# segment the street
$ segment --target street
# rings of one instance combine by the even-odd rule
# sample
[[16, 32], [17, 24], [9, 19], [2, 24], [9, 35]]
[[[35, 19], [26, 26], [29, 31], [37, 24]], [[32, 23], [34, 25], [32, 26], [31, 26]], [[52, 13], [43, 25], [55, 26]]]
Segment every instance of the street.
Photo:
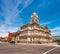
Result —
[[60, 47], [56, 46], [46, 45], [36, 45], [24, 44], [16, 44], [4, 43], [0, 43], [0, 54], [60, 54]]

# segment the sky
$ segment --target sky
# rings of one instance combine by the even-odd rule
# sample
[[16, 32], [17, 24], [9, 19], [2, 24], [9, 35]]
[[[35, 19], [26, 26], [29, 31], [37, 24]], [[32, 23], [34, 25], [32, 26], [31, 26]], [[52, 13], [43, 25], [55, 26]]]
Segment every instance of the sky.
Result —
[[39, 21], [39, 25], [42, 26], [46, 26], [50, 29], [48, 30], [52, 30], [51, 31], [52, 36], [60, 36], [60, 0], [0, 0], [0, 38], [1, 36], [4, 37], [8, 35], [8, 32], [15, 32], [19, 30], [20, 30], [21, 26], [25, 25], [26, 24], [30, 23], [32, 13], [35, 12], [37, 13]]

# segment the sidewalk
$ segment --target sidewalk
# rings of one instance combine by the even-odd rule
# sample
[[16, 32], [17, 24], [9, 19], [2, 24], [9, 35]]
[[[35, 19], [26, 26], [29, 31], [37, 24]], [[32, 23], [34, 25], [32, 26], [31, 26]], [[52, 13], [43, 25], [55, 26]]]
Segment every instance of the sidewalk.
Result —
[[56, 43], [44, 44], [34, 44], [22, 43], [17, 43], [15, 44], [27, 45], [40, 45], [51, 46], [55, 46], [60, 47], [60, 45], [57, 45]]

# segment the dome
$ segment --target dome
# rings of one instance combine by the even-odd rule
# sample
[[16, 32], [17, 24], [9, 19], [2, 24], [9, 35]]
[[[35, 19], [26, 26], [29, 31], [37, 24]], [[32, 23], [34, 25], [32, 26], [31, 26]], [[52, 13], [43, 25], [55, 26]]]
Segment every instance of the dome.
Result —
[[37, 15], [35, 11], [33, 14], [33, 15]]
[[36, 12], [33, 12], [32, 16], [31, 17], [31, 18], [35, 16], [38, 18], [38, 16]]

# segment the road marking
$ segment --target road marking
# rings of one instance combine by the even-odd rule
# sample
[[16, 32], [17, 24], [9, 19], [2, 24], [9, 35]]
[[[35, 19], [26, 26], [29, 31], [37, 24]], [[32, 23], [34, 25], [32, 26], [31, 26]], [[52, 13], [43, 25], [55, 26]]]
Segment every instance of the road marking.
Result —
[[57, 48], [59, 47], [55, 47], [55, 48], [49, 50], [42, 54], [46, 54], [56, 49]]

